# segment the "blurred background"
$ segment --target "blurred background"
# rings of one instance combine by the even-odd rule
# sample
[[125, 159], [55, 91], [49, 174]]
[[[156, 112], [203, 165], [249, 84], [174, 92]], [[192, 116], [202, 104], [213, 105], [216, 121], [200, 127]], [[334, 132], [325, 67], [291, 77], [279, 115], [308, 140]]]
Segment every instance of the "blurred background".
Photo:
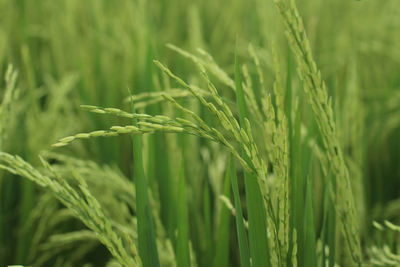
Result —
[[[302, 111], [303, 135], [302, 161], [321, 175], [318, 160], [313, 160], [313, 149], [310, 140], [320, 141], [316, 124], [296, 73], [296, 65], [287, 44], [281, 20], [272, 0], [189, 1], [173, 0], [146, 1], [142, 0], [39, 0], [0, 0], [0, 73], [3, 78], [10, 63], [18, 72], [18, 94], [14, 96], [12, 116], [2, 120], [2, 129], [8, 133], [2, 136], [0, 150], [19, 155], [33, 165], [40, 165], [38, 155], [44, 151], [50, 151], [92, 162], [99, 169], [109, 171], [108, 175], [131, 176], [132, 168], [130, 137], [100, 138], [76, 142], [70, 146], [56, 150], [51, 147], [58, 139], [72, 134], [106, 128], [128, 122], [122, 119], [88, 113], [78, 108], [82, 103], [129, 110], [128, 88], [135, 94], [165, 90], [174, 87], [154, 66], [153, 59], [158, 59], [186, 80], [194, 84], [202, 82], [195, 65], [166, 46], [168, 42], [193, 53], [198, 48], [207, 51], [226, 72], [233, 77], [235, 43], [237, 39], [239, 56], [244, 63], [251, 61], [246, 47], [251, 43], [260, 59], [266, 86], [271, 89], [274, 78], [271, 44], [277, 48], [284, 77], [291, 75], [292, 85]], [[361, 188], [355, 188], [356, 205], [362, 216], [363, 246], [376, 241], [374, 235], [370, 235], [372, 220], [400, 222], [400, 1], [298, 0], [297, 4], [304, 21], [313, 52], [333, 101], [340, 139], [353, 182], [361, 180]], [[83, 225], [66, 212], [62, 205], [32, 183], [0, 170], [0, 264], [38, 264], [36, 266], [81, 266], [86, 263], [92, 266], [105, 266], [111, 255], [91, 235], [57, 243], [53, 235], [85, 229]], [[143, 152], [150, 186], [162, 201], [165, 192], [174, 192], [174, 180], [179, 169], [176, 165], [177, 158], [184, 157], [189, 191], [189, 211], [191, 244], [199, 266], [205, 266], [212, 261], [216, 219], [227, 155], [222, 147], [192, 136], [156, 134], [145, 138]], [[107, 187], [97, 184], [93, 170], [93, 194], [112, 212], [114, 204], [109, 201], [116, 192], [107, 192]], [[318, 230], [321, 226], [321, 185], [317, 180], [314, 184], [315, 219]], [[139, 110], [151, 114], [163, 114], [173, 112], [168, 105], [158, 104], [139, 106]], [[195, 100], [188, 99], [183, 102], [210, 122], [214, 119]], [[164, 225], [172, 222], [171, 208], [161, 204], [161, 219]], [[232, 253], [237, 242], [231, 242], [230, 265], [239, 264], [237, 253]], [[0, 81], [0, 103], [4, 96], [5, 80]], [[250, 75], [256, 76], [256, 68], [249, 66]], [[226, 86], [217, 83], [219, 91], [226, 92]], [[233, 221], [231, 226], [232, 238], [236, 238]]]

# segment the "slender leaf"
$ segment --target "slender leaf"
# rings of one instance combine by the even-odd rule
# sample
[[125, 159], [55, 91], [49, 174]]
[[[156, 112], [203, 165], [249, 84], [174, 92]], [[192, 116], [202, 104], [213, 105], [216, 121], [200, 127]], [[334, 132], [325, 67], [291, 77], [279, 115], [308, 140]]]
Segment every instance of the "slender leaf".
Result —
[[[270, 266], [267, 234], [267, 229], [266, 212], [263, 199], [257, 178], [254, 174], [245, 172], [244, 174], [245, 178], [246, 197], [249, 228], [249, 238], [250, 250], [253, 266]], [[241, 127], [246, 130], [245, 118], [248, 118], [248, 113], [243, 91], [240, 70], [237, 53], [235, 53], [235, 70], [236, 92], [236, 97]], [[249, 161], [246, 153], [242, 150], [242, 155], [245, 160]]]
[[[143, 263], [143, 266], [156, 267], [160, 266], [159, 261], [156, 243], [156, 237], [149, 199], [147, 182], [144, 171], [142, 153], [142, 144], [141, 135], [132, 135], [133, 143], [134, 167], [134, 179], [136, 192], [137, 210], [138, 238], [138, 243], [139, 255]], [[133, 101], [131, 101], [131, 107], [133, 114], [135, 111]], [[137, 126], [137, 120], [134, 118], [132, 122], [134, 126]]]
[[235, 167], [232, 155], [229, 162], [229, 167], [228, 171], [231, 181], [234, 198], [236, 214], [236, 225], [238, 238], [239, 248], [241, 267], [250, 267], [250, 260], [248, 244], [247, 237], [244, 224], [240, 198], [238, 185]]
[[[302, 173], [301, 148], [301, 111], [297, 108], [295, 117], [294, 128], [294, 132], [291, 144], [291, 186], [292, 190], [291, 199], [291, 212], [292, 216], [293, 226], [296, 230], [297, 234], [297, 242], [299, 251], [303, 251], [303, 230], [304, 198], [304, 181]], [[298, 262], [303, 262], [303, 253], [298, 253]]]
[[[223, 204], [220, 213], [220, 219], [218, 229], [218, 235], [217, 240], [215, 257], [213, 267], [225, 267], [229, 266], [229, 251], [230, 235], [229, 237], [230, 229], [230, 217], [231, 215], [229, 209]], [[228, 165], [225, 176], [224, 186], [223, 193], [226, 198], [230, 199], [230, 170]]]
[[203, 199], [204, 199], [203, 203], [204, 215], [205, 238], [206, 245], [206, 249], [204, 257], [205, 257], [204, 261], [206, 265], [207, 265], [211, 264], [212, 256], [214, 252], [212, 237], [213, 236], [212, 231], [211, 210], [210, 205], [211, 207], [210, 198], [210, 191], [208, 183], [207, 182], [204, 186], [204, 194]]
[[189, 250], [188, 227], [188, 222], [187, 207], [185, 191], [185, 178], [183, 166], [183, 162], [182, 165], [179, 176], [178, 187], [178, 227], [177, 250], [177, 267], [190, 267], [190, 254]]
[[304, 266], [318, 266], [317, 262], [316, 247], [315, 229], [313, 215], [312, 196], [312, 192], [311, 183], [310, 179], [307, 179], [306, 196], [305, 210], [304, 225], [304, 252], [303, 250], [304, 258]]

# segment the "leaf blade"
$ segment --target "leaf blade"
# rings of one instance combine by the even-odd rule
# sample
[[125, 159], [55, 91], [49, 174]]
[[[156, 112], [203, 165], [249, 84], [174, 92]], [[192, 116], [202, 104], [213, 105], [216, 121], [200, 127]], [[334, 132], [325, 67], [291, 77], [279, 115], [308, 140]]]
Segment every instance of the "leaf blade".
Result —
[[[156, 267], [160, 266], [159, 262], [154, 224], [151, 212], [148, 191], [147, 181], [145, 176], [143, 164], [141, 135], [132, 135], [133, 147], [133, 153], [135, 166], [133, 176], [135, 180], [136, 197], [137, 205], [138, 243], [139, 255], [143, 263], [143, 266]], [[133, 117], [132, 122], [133, 126], [137, 126], [137, 119]], [[131, 101], [131, 105], [132, 113], [135, 113], [133, 101]]]
[[190, 267], [190, 254], [189, 249], [188, 226], [188, 220], [185, 191], [185, 177], [184, 173], [183, 162], [182, 164], [179, 176], [178, 187], [178, 199], [181, 201], [178, 201], [178, 226], [177, 249], [177, 267]]
[[239, 248], [241, 267], [250, 267], [250, 260], [248, 244], [243, 218], [242, 210], [237, 179], [235, 167], [232, 155], [229, 162], [229, 168], [228, 170], [231, 182], [234, 199], [236, 214], [235, 219], [236, 217], [236, 225], [238, 238]]
[[[246, 198], [249, 226], [249, 238], [250, 252], [252, 260], [252, 264], [255, 266], [270, 266], [267, 233], [267, 226], [266, 211], [262, 194], [257, 178], [253, 173], [244, 172], [245, 180]], [[248, 117], [248, 111], [245, 100], [242, 84], [239, 63], [237, 52], [235, 52], [235, 71], [236, 93], [236, 97], [241, 127], [247, 132], [250, 129], [247, 129], [245, 121]], [[242, 155], [245, 160], [249, 162], [249, 158], [242, 148]]]
[[[213, 267], [227, 267], [229, 263], [229, 245], [230, 237], [229, 239], [230, 221], [230, 217], [231, 215], [229, 209], [224, 205], [222, 205], [220, 216], [220, 220], [218, 228], [218, 234], [216, 252], [214, 259]], [[228, 165], [225, 176], [224, 186], [223, 193], [225, 197], [229, 199], [231, 194], [230, 189], [230, 169], [229, 171], [230, 166]]]

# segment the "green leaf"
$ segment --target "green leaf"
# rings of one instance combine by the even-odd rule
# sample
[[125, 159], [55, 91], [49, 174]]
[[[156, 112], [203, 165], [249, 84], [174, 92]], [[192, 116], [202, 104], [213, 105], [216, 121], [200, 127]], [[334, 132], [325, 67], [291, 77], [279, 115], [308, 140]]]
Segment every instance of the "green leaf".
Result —
[[335, 180], [331, 178], [333, 178], [331, 173], [329, 173], [325, 183], [324, 190], [323, 216], [321, 234], [320, 234], [323, 246], [328, 246], [329, 250], [328, 255], [324, 250], [322, 254], [321, 261], [322, 266], [327, 262], [329, 263], [328, 267], [333, 267], [335, 262], [335, 250], [336, 228], [336, 215], [335, 210], [334, 203], [331, 196], [331, 191], [334, 192], [334, 188], [333, 185]]
[[236, 225], [238, 238], [239, 248], [241, 267], [250, 267], [250, 261], [248, 243], [244, 224], [240, 198], [238, 185], [235, 167], [232, 155], [230, 158], [228, 170], [232, 186], [232, 190], [233, 192], [235, 205], [236, 215]]
[[212, 223], [211, 214], [210, 191], [208, 183], [206, 182], [204, 186], [203, 201], [204, 224], [204, 230], [206, 246], [206, 250], [204, 254], [204, 261], [206, 265], [210, 265], [212, 262], [212, 256], [214, 252], [213, 242]]
[[[171, 164], [172, 154], [168, 151], [167, 142], [164, 133], [157, 133], [146, 136], [148, 148], [147, 175], [150, 187], [156, 192], [158, 191], [160, 206], [160, 215], [162, 222], [165, 226], [169, 238], [174, 245], [176, 237], [175, 235], [176, 227], [177, 209], [176, 196], [176, 182], [171, 172], [173, 164]], [[158, 92], [155, 87], [153, 79], [154, 71], [154, 65], [153, 61], [154, 57], [154, 49], [149, 41], [147, 52], [147, 58], [145, 67], [145, 71], [143, 76], [142, 87], [147, 88], [149, 92]], [[153, 115], [163, 114], [159, 104], [154, 104], [146, 107], [146, 113]]]
[[[147, 182], [144, 171], [142, 153], [142, 144], [141, 135], [132, 135], [134, 160], [134, 173], [133, 177], [135, 183], [137, 207], [138, 243], [139, 255], [144, 266], [155, 267], [160, 267], [156, 243], [156, 236], [154, 228], [154, 224], [152, 216], [148, 192]], [[133, 101], [131, 101], [132, 114], [135, 112]], [[137, 127], [137, 120], [133, 118], [132, 124]]]
[[[229, 236], [230, 230], [230, 217], [231, 215], [229, 209], [223, 204], [220, 213], [220, 219], [218, 229], [218, 234], [216, 248], [216, 252], [213, 267], [225, 267], [229, 266], [229, 248], [230, 234]], [[230, 199], [230, 174], [229, 165], [226, 171], [224, 185], [223, 194], [226, 198]]]
[[[289, 164], [289, 179], [293, 179], [289, 181], [289, 186], [290, 194], [289, 192], [290, 204], [290, 214], [289, 221], [290, 219], [289, 233], [290, 237], [289, 249], [288, 255], [292, 255], [293, 249], [293, 235], [295, 227], [294, 214], [294, 207], [296, 203], [294, 196], [294, 172], [295, 168], [293, 163], [296, 155], [295, 152], [295, 141], [293, 133], [293, 129], [292, 112], [293, 108], [292, 93], [292, 56], [290, 48], [288, 48], [287, 69], [286, 89], [285, 98], [285, 115], [287, 119], [288, 126], [289, 148], [289, 162], [292, 164]], [[287, 257], [287, 262], [288, 266], [293, 266], [292, 257]], [[298, 154], [299, 148], [299, 144], [297, 144], [296, 149]], [[295, 232], [298, 233], [298, 231]]]
[[[329, 267], [334, 267], [335, 263], [336, 245], [336, 218], [337, 214], [336, 213], [334, 200], [332, 199], [331, 195], [327, 193], [327, 198], [328, 204], [326, 210], [327, 208], [327, 242], [326, 242], [329, 248]], [[330, 181], [330, 185], [332, 188], [333, 194], [336, 194], [336, 180], [333, 178], [331, 172], [328, 177], [328, 181]], [[329, 186], [327, 190], [329, 193]]]
[[[304, 202], [304, 181], [302, 173], [301, 148], [301, 111], [297, 108], [294, 124], [294, 133], [291, 139], [291, 148], [290, 153], [291, 165], [291, 179], [290, 183], [291, 185], [291, 215], [293, 226], [297, 232], [297, 243], [298, 251], [303, 251], [303, 230]], [[303, 253], [297, 253], [298, 262], [303, 262]]]
[[[254, 174], [245, 172], [244, 174], [245, 178], [246, 197], [249, 229], [249, 236], [250, 252], [253, 266], [270, 266], [267, 233], [267, 225], [266, 212], [263, 199], [257, 178]], [[236, 92], [236, 97], [241, 127], [247, 132], [245, 120], [248, 117], [248, 113], [243, 90], [242, 85], [240, 70], [237, 53], [235, 53], [235, 70]], [[242, 148], [242, 155], [245, 160], [249, 162], [250, 160]]]
[[318, 266], [317, 262], [316, 247], [315, 227], [314, 225], [312, 199], [312, 191], [310, 178], [308, 178], [306, 184], [307, 184], [306, 189], [305, 217], [304, 218], [304, 253], [303, 251], [304, 257], [304, 266]]
[[185, 176], [184, 174], [183, 161], [182, 164], [179, 176], [178, 187], [178, 226], [177, 249], [177, 267], [190, 267], [190, 254], [189, 250], [188, 227], [188, 222], [187, 207], [185, 191]]

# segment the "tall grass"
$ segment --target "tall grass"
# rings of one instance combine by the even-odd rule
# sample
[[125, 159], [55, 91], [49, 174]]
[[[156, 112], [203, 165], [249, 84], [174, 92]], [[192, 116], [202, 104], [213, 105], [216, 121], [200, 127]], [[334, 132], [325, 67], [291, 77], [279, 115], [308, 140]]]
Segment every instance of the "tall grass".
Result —
[[4, 265], [22, 264], [36, 266], [380, 266], [399, 266], [399, 154], [400, 104], [398, 75], [400, 55], [395, 48], [400, 45], [398, 1], [392, 0], [382, 3], [374, 1], [302, 1], [286, 0], [264, 1], [126, 1], [18, 1], [0, 0], [0, 72], [5, 78], [0, 87], [0, 263]]

